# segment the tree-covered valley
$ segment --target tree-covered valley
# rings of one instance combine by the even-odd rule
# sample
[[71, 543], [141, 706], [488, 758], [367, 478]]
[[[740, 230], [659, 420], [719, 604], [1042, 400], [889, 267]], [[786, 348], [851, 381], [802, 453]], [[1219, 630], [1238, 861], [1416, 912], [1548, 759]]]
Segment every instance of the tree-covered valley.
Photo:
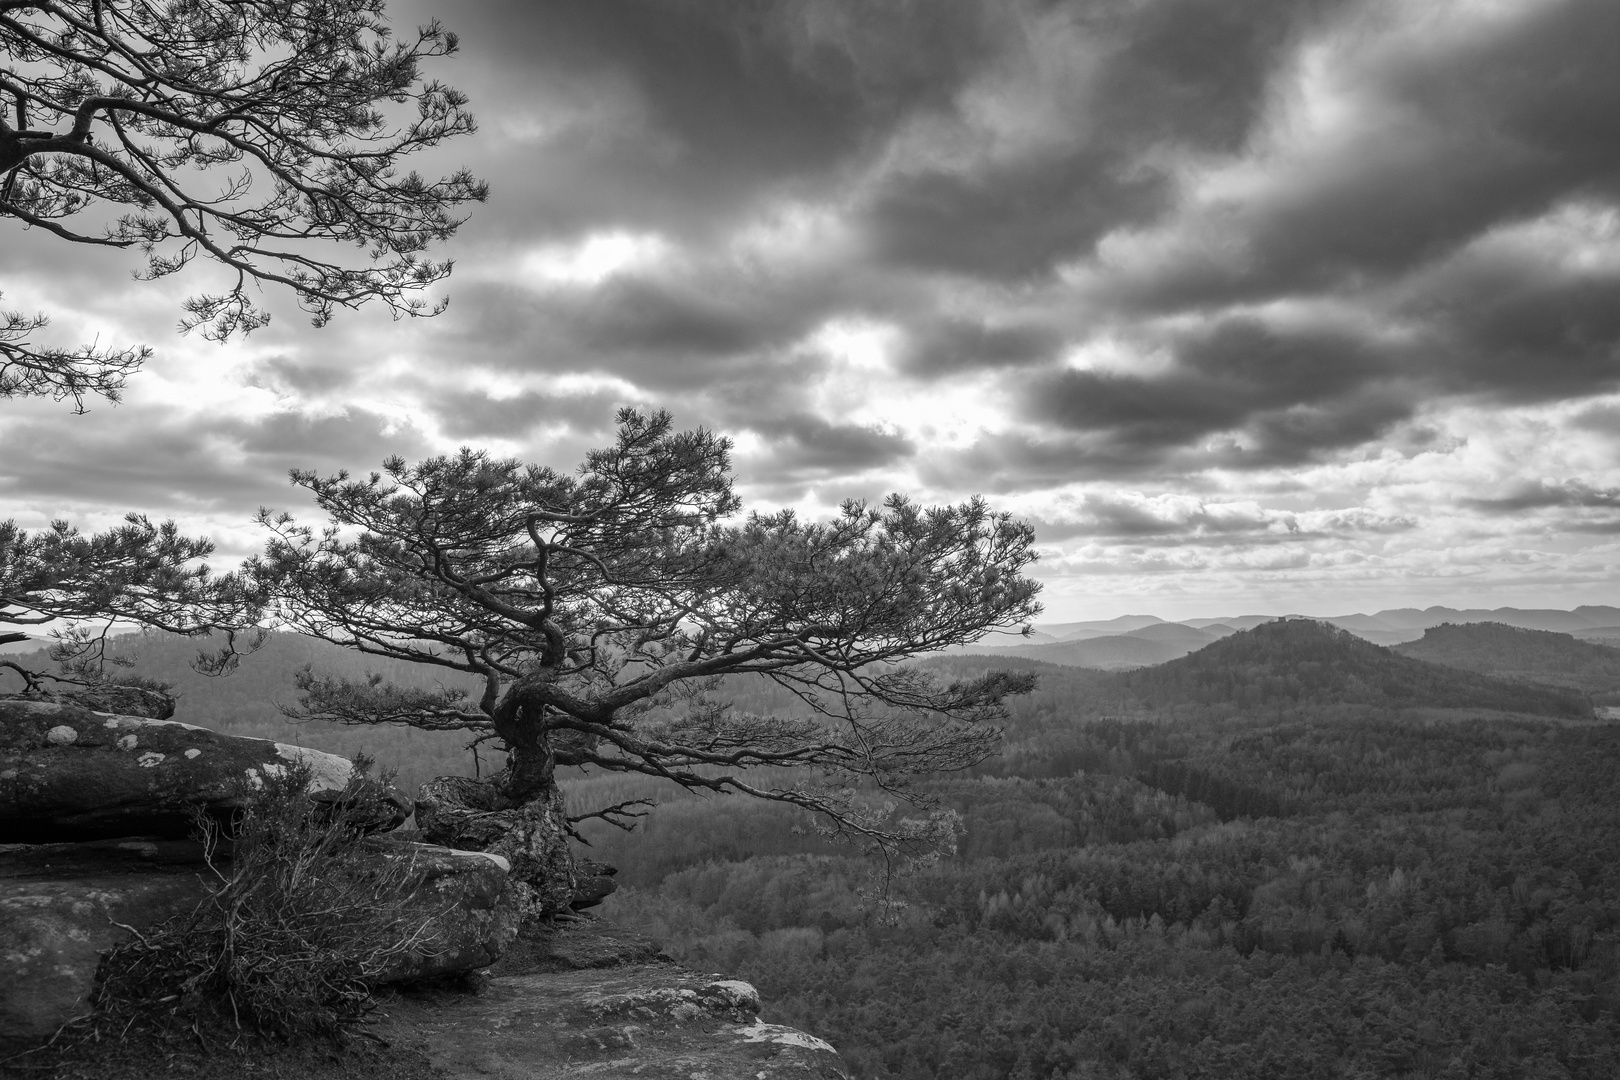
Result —
[[[631, 832], [582, 821], [591, 856], [619, 867], [620, 890], [599, 909], [603, 917], [650, 933], [687, 964], [755, 982], [772, 1019], [830, 1039], [860, 1076], [873, 1077], [1609, 1077], [1620, 1073], [1620, 726], [1594, 718], [1590, 698], [1608, 689], [1603, 655], [1548, 656], [1564, 643], [1475, 627], [1435, 628], [1446, 666], [1381, 648], [1313, 621], [1268, 623], [1157, 667], [1105, 673], [1004, 656], [955, 656], [924, 661], [951, 679], [1005, 666], [1038, 673], [1036, 690], [1011, 699], [1001, 752], [972, 770], [925, 783], [935, 813], [959, 815], [956, 848], [916, 862], [887, 863], [821, 834], [815, 821], [791, 806], [668, 790], [647, 777], [595, 774], [567, 782], [571, 814], [640, 797], [662, 803]], [[187, 667], [196, 643], [148, 634], [122, 640], [137, 660], [129, 670], [177, 684], [180, 720], [347, 752], [366, 750], [407, 780], [474, 768], [462, 734], [288, 723], [270, 702], [296, 700], [292, 672], [304, 662], [358, 676], [379, 662], [279, 634], [228, 678], [203, 679]], [[756, 676], [724, 687], [740, 711], [791, 712], [792, 696]]]

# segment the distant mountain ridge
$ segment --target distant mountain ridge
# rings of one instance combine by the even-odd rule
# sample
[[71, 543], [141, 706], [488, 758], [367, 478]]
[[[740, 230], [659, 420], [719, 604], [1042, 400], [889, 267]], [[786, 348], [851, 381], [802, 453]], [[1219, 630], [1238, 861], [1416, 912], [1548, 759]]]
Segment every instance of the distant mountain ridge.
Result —
[[[1008, 650], [1014, 655], [1066, 665], [1108, 670], [1157, 664], [1181, 657], [1225, 636], [1276, 621], [1279, 615], [1243, 615], [1171, 621], [1148, 615], [1127, 615], [1112, 619], [1036, 625], [1028, 637], [1009, 632], [991, 635], [971, 645], [948, 650], [955, 654]], [[1572, 610], [1499, 608], [1487, 610], [1442, 607], [1386, 609], [1372, 614], [1359, 613], [1322, 617], [1291, 615], [1282, 618], [1311, 618], [1337, 627], [1375, 644], [1391, 647], [1423, 638], [1425, 632], [1441, 625], [1492, 623], [1515, 628], [1567, 634], [1586, 641], [1620, 647], [1620, 606], [1586, 605]]]
[[1620, 692], [1620, 649], [1579, 639], [1568, 633], [1515, 627], [1493, 621], [1463, 624], [1446, 624], [1428, 629], [1422, 639], [1394, 646], [1393, 651], [1412, 658], [1495, 676], [1580, 689], [1588, 693], [1609, 694]]
[[999, 655], [1012, 655], [1066, 666], [1113, 670], [1158, 664], [1186, 655], [1236, 631], [1232, 627], [1218, 623], [1206, 628], [1196, 628], [1183, 623], [1171, 623], [1160, 620], [1125, 632], [1107, 633], [1085, 628], [1075, 629], [1065, 638], [1054, 640], [1049, 630], [1021, 639], [1007, 635], [948, 650], [952, 654], [968, 654], [992, 651]]
[[1149, 707], [1181, 702], [1249, 706], [1286, 702], [1296, 705], [1369, 705], [1386, 707], [1477, 708], [1575, 718], [1592, 716], [1592, 704], [1580, 690], [1506, 680], [1404, 656], [1319, 620], [1275, 620], [1227, 637], [1186, 656], [1164, 663], [1111, 676]]

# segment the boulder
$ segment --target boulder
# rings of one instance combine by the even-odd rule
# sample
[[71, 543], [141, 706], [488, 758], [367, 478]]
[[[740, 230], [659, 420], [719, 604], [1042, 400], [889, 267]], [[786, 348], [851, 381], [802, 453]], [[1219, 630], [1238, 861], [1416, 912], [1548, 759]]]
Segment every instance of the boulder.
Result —
[[383, 837], [371, 837], [363, 845], [368, 856], [388, 859], [409, 858], [416, 868], [410, 907], [425, 917], [438, 917], [438, 936], [433, 950], [409, 954], [388, 970], [381, 979], [385, 982], [406, 982], [427, 980], [481, 969], [495, 963], [517, 934], [520, 920], [516, 895], [508, 884], [509, 864], [499, 856]]
[[[0, 700], [0, 835], [11, 841], [43, 843], [141, 835], [183, 838], [191, 832], [198, 806], [222, 817], [242, 807], [243, 789], [298, 762], [312, 768], [311, 792], [341, 792], [352, 774], [352, 763], [339, 756], [266, 740], [227, 735], [175, 721], [97, 712], [71, 703], [12, 698]], [[402, 823], [414, 807], [409, 797], [388, 788], [379, 794], [376, 829]]]
[[218, 880], [201, 860], [201, 845], [180, 841], [131, 840], [96, 844], [6, 845], [0, 848], [0, 1046], [38, 1044], [70, 1018], [86, 1013], [102, 954], [131, 934], [127, 927], [150, 926], [190, 911], [207, 896]]
[[390, 832], [403, 824], [414, 811], [414, 801], [379, 778], [367, 776], [362, 783], [341, 789], [333, 788], [310, 791], [307, 796], [319, 821], [329, 821], [342, 812], [349, 827], [363, 834]]
[[19, 695], [19, 699], [69, 704], [96, 711], [152, 719], [166, 720], [173, 716], [176, 705], [174, 698], [160, 691], [144, 687], [114, 682], [91, 685], [73, 690], [41, 691]]
[[[101, 956], [132, 933], [195, 910], [221, 881], [203, 860], [201, 844], [188, 841], [141, 839], [74, 844], [0, 846], [0, 1050], [38, 1045], [66, 1021], [88, 1012]], [[517, 933], [519, 919], [503, 859], [377, 836], [364, 841], [357, 858], [363, 873], [363, 859], [411, 859], [410, 907], [426, 917], [438, 917], [435, 948], [403, 957], [380, 977], [382, 982], [412, 982], [468, 972], [493, 964]]]
[[618, 884], [613, 880], [618, 868], [588, 858], [576, 857], [574, 869], [575, 884], [570, 906], [575, 912], [599, 905], [605, 898], [616, 890]]

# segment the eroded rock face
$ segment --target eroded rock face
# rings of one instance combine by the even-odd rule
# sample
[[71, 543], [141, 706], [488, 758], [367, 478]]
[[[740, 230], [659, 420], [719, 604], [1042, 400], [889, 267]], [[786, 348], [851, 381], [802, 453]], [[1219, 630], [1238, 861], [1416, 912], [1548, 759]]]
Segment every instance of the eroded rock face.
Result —
[[562, 792], [554, 787], [548, 795], [517, 808], [501, 808], [494, 783], [463, 777], [440, 777], [421, 786], [416, 803], [416, 822], [425, 839], [447, 847], [496, 854], [507, 860], [525, 918], [539, 918], [570, 910], [575, 894], [574, 862], [567, 842]]
[[[0, 846], [0, 1046], [25, 1047], [43, 1042], [63, 1023], [89, 1010], [98, 966], [104, 953], [131, 935], [130, 927], [141, 930], [196, 910], [220, 883], [220, 877], [203, 861], [201, 844], [185, 841], [143, 839], [74, 844]], [[439, 934], [435, 949], [401, 957], [382, 977], [383, 982], [412, 982], [472, 971], [493, 964], [518, 933], [517, 905], [506, 886], [508, 868], [499, 857], [377, 837], [366, 840], [354, 868], [363, 872], [365, 859], [410, 859], [413, 864], [409, 907], [425, 918], [437, 915]]]
[[[312, 794], [343, 789], [353, 767], [346, 758], [266, 740], [227, 735], [170, 720], [102, 713], [69, 703], [13, 698], [0, 700], [0, 833], [7, 841], [45, 843], [138, 835], [181, 838], [191, 833], [197, 806], [222, 815], [241, 807], [241, 785], [301, 762], [312, 767]], [[377, 827], [397, 825], [412, 811], [412, 801], [400, 792], [382, 792]]]
[[182, 841], [127, 840], [95, 844], [9, 845], [0, 848], [0, 1045], [34, 1045], [51, 1035], [64, 1022], [87, 1011], [102, 954], [130, 935], [117, 923], [144, 928], [195, 909], [219, 880], [201, 861], [201, 845]]
[[340, 813], [349, 826], [367, 834], [389, 832], [404, 824], [414, 810], [414, 800], [376, 778], [368, 776], [358, 790], [329, 788], [309, 792], [308, 797], [319, 819], [327, 822]]
[[574, 861], [575, 888], [570, 901], [570, 907], [576, 911], [587, 909], [598, 905], [618, 887], [613, 877], [618, 873], [617, 868], [592, 859], [576, 857]]
[[382, 977], [385, 982], [417, 981], [476, 970], [494, 964], [518, 933], [520, 919], [516, 897], [509, 884], [509, 864], [498, 856], [375, 836], [364, 843], [369, 858], [410, 859], [417, 868], [410, 906], [425, 918], [438, 916], [439, 935], [435, 951], [416, 953], [403, 958]]
[[174, 698], [157, 690], [117, 683], [105, 683], [72, 690], [47, 691], [18, 695], [21, 700], [33, 700], [74, 705], [94, 711], [152, 719], [166, 720], [173, 716], [176, 705]]
[[[502, 1076], [514, 1080], [559, 1080], [564, 1077], [597, 1076], [723, 1080], [849, 1080], [849, 1074], [832, 1045], [805, 1032], [760, 1021], [758, 992], [745, 982], [687, 971], [673, 964], [650, 959], [647, 944], [627, 937], [602, 936], [596, 927], [587, 925], [555, 932], [555, 946], [530, 940], [534, 930], [525, 931], [513, 953], [527, 960], [521, 967], [504, 960], [488, 986], [477, 995], [439, 991], [404, 995], [385, 1005], [387, 1015], [373, 1030], [391, 1042], [419, 1046], [449, 1080]], [[579, 968], [579, 956], [594, 956], [598, 966]], [[548, 962], [553, 951], [566, 957], [560, 964]]]

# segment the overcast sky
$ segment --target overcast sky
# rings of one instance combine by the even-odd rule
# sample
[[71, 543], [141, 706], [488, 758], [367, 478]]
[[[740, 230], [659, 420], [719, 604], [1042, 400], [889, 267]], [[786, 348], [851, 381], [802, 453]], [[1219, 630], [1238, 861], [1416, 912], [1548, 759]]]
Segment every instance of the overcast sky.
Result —
[[226, 565], [261, 542], [248, 519], [258, 505], [305, 510], [288, 468], [370, 470], [391, 452], [416, 458], [470, 444], [564, 467], [609, 438], [615, 405], [658, 406], [732, 436], [747, 505], [824, 513], [844, 499], [904, 491], [931, 503], [980, 494], [1036, 524], [1048, 619], [1370, 611], [1389, 606], [1555, 606], [1620, 602], [1620, 8], [1614, 0], [1253, 0], [975, 0], [547, 1], [395, 5], [398, 25], [442, 17], [464, 48], [431, 72], [470, 94], [481, 129], [439, 159], [488, 178], [493, 192], [452, 244], [447, 313], [398, 325], [369, 310], [313, 330], [288, 297], [268, 293], [271, 327], [224, 347], [174, 334], [181, 295], [207, 287], [206, 270], [155, 286], [129, 280], [138, 258], [72, 247], [0, 220], [0, 286], [7, 306], [48, 311], [60, 341], [149, 342], [158, 355], [121, 404], [78, 417], [45, 401], [0, 402], [0, 516], [100, 526], [135, 508], [216, 537]]

